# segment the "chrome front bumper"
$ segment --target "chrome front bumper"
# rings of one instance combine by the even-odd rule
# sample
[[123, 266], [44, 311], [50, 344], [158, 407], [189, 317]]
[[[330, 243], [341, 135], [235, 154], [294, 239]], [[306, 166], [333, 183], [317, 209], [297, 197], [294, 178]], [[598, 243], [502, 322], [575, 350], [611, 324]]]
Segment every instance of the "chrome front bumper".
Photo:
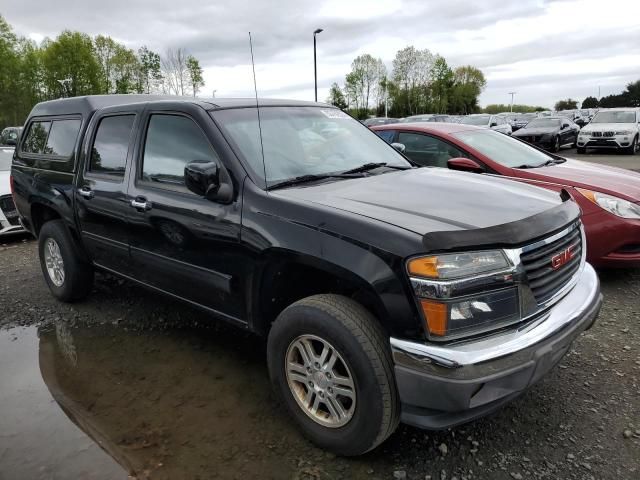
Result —
[[[441, 428], [464, 422], [485, 414], [502, 400], [513, 398], [548, 372], [564, 356], [572, 342], [581, 332], [591, 327], [597, 317], [602, 300], [598, 278], [594, 270], [589, 264], [585, 264], [574, 287], [549, 310], [518, 328], [512, 329], [476, 340], [445, 345], [430, 343], [421, 343], [394, 338], [390, 340], [395, 367], [396, 381], [403, 406], [403, 420], [408, 423], [427, 428]], [[435, 423], [429, 419], [435, 415], [438, 419]]]

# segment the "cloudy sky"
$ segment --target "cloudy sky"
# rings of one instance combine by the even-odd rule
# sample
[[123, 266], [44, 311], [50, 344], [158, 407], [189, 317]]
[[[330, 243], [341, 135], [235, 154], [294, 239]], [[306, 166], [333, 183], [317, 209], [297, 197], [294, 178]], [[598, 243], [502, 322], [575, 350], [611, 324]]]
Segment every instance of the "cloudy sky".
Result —
[[81, 30], [92, 35], [106, 34], [135, 49], [143, 44], [161, 53], [168, 47], [183, 47], [200, 59], [205, 71], [206, 86], [201, 95], [210, 95], [215, 88], [217, 96], [245, 96], [253, 94], [247, 31], [252, 31], [259, 92], [261, 96], [306, 99], [313, 99], [313, 29], [324, 28], [318, 38], [318, 67], [319, 99], [325, 99], [331, 82], [342, 83], [354, 57], [365, 52], [381, 58], [389, 68], [397, 50], [409, 45], [443, 55], [452, 66], [471, 64], [483, 69], [488, 81], [480, 104], [509, 103], [508, 92], [517, 91], [515, 102], [551, 106], [555, 101], [569, 96], [581, 100], [588, 95], [619, 93], [627, 83], [640, 78], [640, 0], [620, 0], [610, 2], [599, 0], [332, 0], [210, 0], [205, 2], [165, 0], [20, 0], [18, 9], [14, 0], [0, 0], [0, 11], [18, 33], [40, 41], [44, 36], [54, 37], [63, 29]]

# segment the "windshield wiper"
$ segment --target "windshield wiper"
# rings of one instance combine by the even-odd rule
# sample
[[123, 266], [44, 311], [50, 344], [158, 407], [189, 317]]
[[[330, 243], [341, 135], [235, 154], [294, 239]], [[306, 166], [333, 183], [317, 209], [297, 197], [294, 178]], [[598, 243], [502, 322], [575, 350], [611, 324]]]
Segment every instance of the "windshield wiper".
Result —
[[378, 163], [367, 163], [355, 168], [342, 172], [342, 174], [349, 174], [362, 173], [368, 171], [373, 170], [377, 168], [384, 167], [400, 170], [405, 170], [413, 167], [408, 167], [397, 165], [389, 165], [385, 162], [380, 162]]
[[295, 177], [279, 182], [267, 187], [267, 190], [271, 190], [300, 184], [315, 181], [331, 178], [357, 178], [349, 175], [339, 174], [308, 174], [296, 177]]

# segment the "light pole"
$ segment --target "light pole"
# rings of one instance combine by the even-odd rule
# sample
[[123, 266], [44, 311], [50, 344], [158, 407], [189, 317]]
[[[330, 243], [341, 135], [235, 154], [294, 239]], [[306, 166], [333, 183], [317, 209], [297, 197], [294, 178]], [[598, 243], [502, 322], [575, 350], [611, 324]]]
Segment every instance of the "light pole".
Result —
[[324, 30], [320, 28], [317, 28], [313, 33], [313, 37], [314, 57], [314, 77], [315, 95], [315, 99], [316, 103], [318, 101], [317, 94], [317, 71], [316, 50], [316, 35], [322, 32]]
[[215, 97], [217, 90], [218, 89], [214, 89], [213, 91], [212, 89], [212, 98], [216, 98]]
[[511, 96], [511, 101], [510, 112], [514, 112], [513, 111], [514, 95], [518, 92], [508, 92]]
[[61, 85], [62, 89], [62, 96], [59, 98], [64, 98], [64, 97], [67, 92], [65, 86], [66, 86], [72, 82], [72, 79], [70, 78], [66, 78], [64, 79], [58, 79], [57, 82]]

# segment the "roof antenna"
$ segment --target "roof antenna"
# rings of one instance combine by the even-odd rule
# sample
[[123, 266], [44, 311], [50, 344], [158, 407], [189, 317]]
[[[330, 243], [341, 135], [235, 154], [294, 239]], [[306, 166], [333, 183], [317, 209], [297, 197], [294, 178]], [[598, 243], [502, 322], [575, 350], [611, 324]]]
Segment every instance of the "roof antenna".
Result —
[[267, 182], [266, 165], [264, 152], [263, 139], [261, 125], [260, 109], [259, 106], [257, 88], [255, 69], [252, 40], [251, 32], [249, 32], [249, 36], [251, 56], [253, 75], [254, 86], [256, 105], [259, 131], [261, 151], [263, 163], [264, 176], [265, 182], [265, 187], [267, 187]]

